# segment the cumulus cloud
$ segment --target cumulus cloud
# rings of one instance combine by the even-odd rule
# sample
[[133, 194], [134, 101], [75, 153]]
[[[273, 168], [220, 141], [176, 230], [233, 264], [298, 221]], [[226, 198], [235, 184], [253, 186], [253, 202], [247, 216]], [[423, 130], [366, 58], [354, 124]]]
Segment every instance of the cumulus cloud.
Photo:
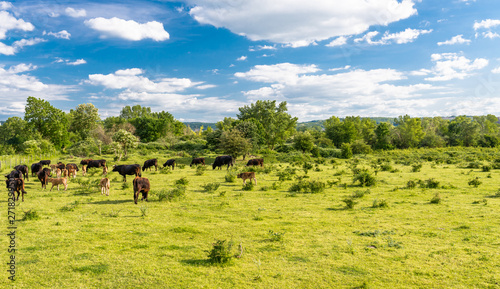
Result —
[[363, 37], [357, 38], [354, 40], [356, 43], [365, 42], [370, 45], [384, 45], [392, 43], [403, 44], [407, 43], [412, 42], [416, 39], [421, 35], [431, 33], [433, 30], [422, 30], [409, 28], [405, 30], [400, 32], [394, 33], [390, 33], [386, 31], [382, 37], [378, 40], [373, 40], [380, 32], [374, 31], [366, 33]]
[[440, 46], [443, 45], [447, 45], [464, 44], [468, 44], [472, 41], [468, 39], [464, 39], [462, 34], [455, 36], [450, 39], [443, 42], [440, 42], [436, 43]]
[[70, 40], [71, 35], [68, 31], [64, 30], [57, 32], [48, 32], [47, 35], [53, 36], [57, 38], [64, 39]]
[[299, 65], [288, 63], [279, 63], [281, 64], [269, 65], [257, 65], [253, 68], [247, 72], [241, 72], [235, 73], [235, 76], [239, 78], [244, 78], [253, 81], [268, 83], [272, 83], [276, 82], [283, 83], [295, 83], [301, 75], [305, 74], [312, 73], [319, 71], [316, 65]]
[[500, 20], [488, 19], [484, 20], [480, 21], [482, 22], [475, 22], [473, 27], [474, 27], [475, 30], [484, 29], [489, 29], [500, 25]]
[[353, 35], [365, 32], [371, 25], [386, 25], [409, 17], [417, 13], [413, 0], [382, 0], [376, 1], [352, 0], [347, 2], [343, 0], [294, 1], [284, 0], [275, 0], [271, 1], [261, 0], [235, 1], [215, 0], [187, 0], [193, 7], [189, 12], [192, 17], [200, 23], [212, 25], [216, 27], [224, 27], [235, 33], [246, 37], [254, 41], [265, 40], [297, 47], [310, 45], [316, 42], [339, 36]]
[[68, 62], [65, 64], [70, 65], [76, 66], [77, 65], [85, 64], [87, 63], [86, 60], [82, 59], [77, 59], [77, 60], [72, 62]]
[[242, 56], [236, 59], [238, 61], [245, 61], [247, 58], [247, 56]]
[[169, 33], [165, 31], [162, 23], [155, 21], [153, 21], [141, 24], [132, 20], [126, 20], [114, 17], [110, 19], [99, 17], [84, 21], [86, 25], [95, 30], [101, 32], [104, 37], [116, 37], [126, 39], [126, 40], [137, 41], [150, 38], [155, 41], [163, 41], [169, 39]]
[[8, 12], [4, 11], [0, 11], [0, 39], [5, 39], [7, 31], [12, 30], [33, 31], [34, 27], [31, 23], [27, 22], [22, 19], [17, 19], [14, 17]]
[[12, 3], [4, 1], [1, 1], [0, 4], [0, 10], [7, 10], [12, 8], [13, 7]]
[[13, 55], [19, 51], [21, 49], [26, 46], [30, 46], [35, 45], [42, 42], [46, 42], [47, 41], [41, 38], [32, 38], [30, 39], [23, 39], [16, 41], [12, 44], [12, 46], [5, 45], [4, 43], [0, 43], [0, 54], [9, 55]]
[[328, 47], [336, 47], [341, 46], [347, 44], [347, 40], [348, 38], [344, 36], [339, 36], [341, 37], [336, 38], [326, 45]]
[[487, 59], [482, 58], [478, 58], [472, 61], [464, 56], [456, 53], [444, 53], [440, 54], [432, 54], [431, 59], [434, 63], [434, 67], [430, 71], [431, 77], [426, 78], [426, 80], [431, 81], [446, 81], [454, 79], [463, 79], [468, 77], [472, 75], [476, 71], [486, 67], [489, 63]]
[[67, 15], [74, 18], [85, 17], [87, 14], [85, 9], [75, 9], [71, 7], [67, 7], [65, 10], [66, 15]]

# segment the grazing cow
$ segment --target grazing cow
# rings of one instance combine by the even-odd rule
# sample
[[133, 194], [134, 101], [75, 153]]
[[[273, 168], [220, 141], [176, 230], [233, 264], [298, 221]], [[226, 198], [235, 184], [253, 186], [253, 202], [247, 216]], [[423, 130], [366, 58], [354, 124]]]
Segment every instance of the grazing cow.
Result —
[[86, 172], [87, 172], [86, 167], [86, 165], [83, 165], [82, 168], [82, 176], [85, 176]]
[[77, 171], [73, 168], [75, 167], [67, 167], [67, 170], [66, 168], [68, 176], [70, 176], [74, 178], [76, 177]]
[[42, 164], [38, 163], [35, 163], [31, 165], [31, 168], [32, 176], [35, 176], [41, 169], [42, 171]]
[[262, 168], [263, 166], [263, 160], [262, 158], [260, 159], [251, 159], [248, 161], [246, 166], [259, 166], [259, 164]]
[[202, 164], [200, 165], [205, 165], [205, 158], [193, 158], [192, 163], [191, 161], [190, 168], [193, 165], [197, 165]]
[[171, 166], [172, 170], [174, 170], [175, 163], [175, 159], [170, 159], [166, 161], [163, 165], [163, 167]]
[[65, 177], [62, 178], [48, 178], [48, 182], [51, 182], [52, 184], [52, 186], [50, 190], [51, 192], [53, 188], [56, 185], [59, 192], [59, 185], [64, 185], [64, 191], [68, 190], [67, 189], [67, 178]]
[[79, 163], [82, 165], [88, 165], [89, 161], [92, 161], [92, 159], [84, 159]]
[[213, 168], [214, 170], [217, 166], [220, 170], [221, 169], [223, 165], [227, 165], [227, 169], [229, 169], [229, 166], [233, 166], [233, 157], [228, 155], [225, 155], [221, 156], [217, 156], [213, 164]]
[[154, 166], [155, 167], [155, 171], [157, 171], [158, 166], [158, 162], [157, 159], [149, 159], [151, 160], [146, 160], [144, 163], [143, 168], [142, 166], [142, 171], [145, 171], [145, 169], [149, 169]]
[[68, 171], [66, 169], [62, 169], [62, 170], [59, 168], [57, 168], [56, 171], [56, 177], [59, 178], [62, 176], [63, 177], [67, 177], [68, 175]]
[[13, 178], [22, 178], [22, 172], [16, 169], [13, 170], [8, 174], [4, 176], [8, 179]]
[[50, 160], [42, 160], [38, 162], [42, 164], [42, 165], [46, 165], [49, 166], [51, 162]]
[[59, 170], [64, 170], [66, 167], [66, 165], [61, 162], [58, 162], [56, 166], [56, 168], [61, 169]]
[[110, 185], [110, 181], [109, 178], [102, 178], [99, 185], [101, 189], [101, 192], [102, 196], [105, 192], [106, 196], [109, 196]]
[[106, 165], [106, 160], [102, 159], [100, 160], [90, 160], [87, 165], [87, 171], [90, 168], [96, 168], [105, 167]]
[[23, 175], [23, 177], [27, 180], [29, 180], [28, 175], [28, 166], [26, 165], [17, 165], [19, 166], [15, 166], [14, 169], [20, 171]]
[[142, 199], [140, 200], [144, 200], [147, 201], [148, 195], [148, 193], [150, 189], [150, 183], [148, 179], [140, 177], [136, 177], [133, 181], [134, 193], [134, 203], [137, 204], [138, 198], [139, 193], [142, 193]]
[[249, 179], [250, 179], [250, 183], [252, 179], [255, 181], [255, 186], [257, 183], [255, 175], [255, 172], [244, 172], [239, 174], [238, 173], [237, 177], [243, 179], [244, 186], [246, 184], [246, 180]]
[[24, 184], [24, 180], [21, 178], [11, 178], [7, 180], [7, 188], [11, 189], [16, 192], [17, 192], [17, 199], [16, 198], [14, 194], [14, 200], [16, 200], [18, 201], [22, 191], [22, 200], [24, 203], [24, 195], [28, 193], [25, 190]]
[[42, 187], [42, 189], [46, 189], [46, 184], [48, 183], [48, 179], [50, 175], [50, 169], [45, 169], [38, 171], [37, 176], [41, 183]]
[[68, 163], [66, 166], [66, 169], [72, 168], [76, 171], [79, 171], [78, 166], [76, 164], [72, 163]]
[[114, 165], [112, 171], [116, 171], [117, 172], [124, 177], [124, 182], [126, 182], [126, 175], [133, 175], [141, 177], [141, 168], [139, 164], [134, 164], [132, 165]]

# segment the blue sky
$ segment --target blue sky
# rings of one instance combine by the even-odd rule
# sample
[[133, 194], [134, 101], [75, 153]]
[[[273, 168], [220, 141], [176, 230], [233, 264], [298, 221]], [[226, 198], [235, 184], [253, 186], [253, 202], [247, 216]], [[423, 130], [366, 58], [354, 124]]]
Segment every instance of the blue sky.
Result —
[[350, 116], [395, 117], [406, 114], [413, 117], [500, 114], [500, 1], [488, 0], [371, 0], [314, 0], [202, 0], [167, 1], [24, 1], [0, 2], [0, 121], [12, 116], [23, 116], [27, 96], [45, 99], [66, 112], [82, 103], [94, 103], [102, 118], [118, 115], [123, 106], [138, 104], [151, 107], [153, 111], [169, 111], [177, 120], [215, 122], [227, 117], [236, 117], [239, 107], [261, 100], [287, 101], [290, 114], [303, 121]]

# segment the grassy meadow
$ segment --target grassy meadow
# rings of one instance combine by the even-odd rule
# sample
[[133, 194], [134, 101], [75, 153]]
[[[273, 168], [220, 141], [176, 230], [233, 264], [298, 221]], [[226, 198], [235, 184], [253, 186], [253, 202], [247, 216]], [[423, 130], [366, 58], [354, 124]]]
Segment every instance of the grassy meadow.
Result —
[[[500, 151], [492, 149], [454, 149], [395, 151], [345, 159], [318, 159], [296, 155], [280, 162], [274, 157], [265, 158], [265, 168], [256, 168], [257, 186], [243, 190], [242, 180], [234, 177], [237, 173], [249, 170], [240, 159], [232, 169], [212, 170], [211, 163], [215, 155], [207, 159], [206, 171], [189, 167], [190, 158], [156, 154], [131, 156], [120, 164], [143, 163], [146, 159], [156, 157], [161, 165], [171, 156], [181, 163], [175, 170], [143, 171], [143, 177], [149, 178], [152, 187], [148, 202], [133, 203], [132, 176], [128, 176], [125, 185], [119, 173], [110, 172], [111, 186], [110, 196], [102, 195], [97, 186], [102, 170], [95, 169], [83, 177], [80, 170], [76, 179], [70, 179], [67, 191], [42, 189], [38, 179], [32, 176], [26, 184], [25, 202], [16, 202], [16, 281], [7, 280], [7, 205], [6, 199], [1, 214], [4, 225], [0, 258], [4, 266], [0, 287], [23, 288], [500, 288]], [[210, 262], [208, 256], [218, 239], [231, 244], [229, 262], [222, 264]], [[61, 157], [51, 161], [79, 163], [80, 158]], [[113, 156], [105, 156], [111, 171]], [[178, 187], [177, 183], [184, 183], [184, 189]], [[359, 185], [364, 179], [366, 186]], [[2, 174], [10, 172], [4, 168]]]

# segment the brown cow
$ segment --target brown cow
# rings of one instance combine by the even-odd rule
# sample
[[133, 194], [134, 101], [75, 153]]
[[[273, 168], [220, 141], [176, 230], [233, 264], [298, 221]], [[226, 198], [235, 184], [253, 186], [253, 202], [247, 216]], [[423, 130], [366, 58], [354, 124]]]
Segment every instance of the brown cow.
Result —
[[84, 164], [82, 167], [82, 176], [86, 176], [85, 175], [87, 171], [86, 167]]
[[103, 168], [103, 176], [106, 176], [108, 172], [108, 168], [109, 167], [105, 166]]
[[48, 177], [50, 176], [50, 169], [46, 168], [45, 168], [42, 170], [38, 171], [37, 176], [41, 183], [42, 187], [42, 189], [46, 189], [46, 185], [48, 181]]
[[139, 193], [142, 193], [142, 199], [140, 200], [144, 200], [147, 201], [148, 195], [148, 193], [150, 189], [150, 183], [148, 179], [146, 178], [140, 177], [136, 177], [133, 181], [134, 193], [134, 203], [137, 204], [138, 198]]
[[101, 189], [101, 194], [103, 195], [105, 192], [107, 197], [108, 196], [109, 196], [110, 185], [110, 181], [109, 178], [102, 178], [99, 185]]
[[68, 175], [68, 171], [66, 169], [62, 169], [58, 168], [56, 170], [56, 177], [59, 178], [62, 176], [63, 177], [67, 177]]
[[248, 161], [246, 166], [259, 166], [259, 164], [262, 168], [263, 166], [263, 159], [262, 158], [258, 159], [252, 159]]
[[7, 180], [7, 187], [17, 192], [17, 199], [16, 199], [14, 195], [14, 200], [16, 200], [18, 201], [21, 194], [22, 191], [22, 200], [24, 203], [24, 195], [28, 193], [25, 190], [24, 184], [24, 180], [21, 178], [11, 178]]
[[53, 188], [56, 185], [59, 192], [59, 185], [64, 185], [65, 191], [67, 190], [67, 178], [65, 177], [63, 178], [48, 178], [48, 182], [51, 182], [52, 184], [52, 186], [50, 190], [51, 192]]
[[252, 178], [255, 182], [255, 186], [257, 183], [255, 175], [255, 172], [244, 172], [237, 175], [238, 178], [242, 178], [243, 180], [244, 185], [246, 184], [246, 180], [249, 179], [250, 179], [251, 182]]
[[77, 172], [75, 168], [73, 167], [67, 167], [67, 170], [68, 176], [72, 176], [74, 179], [76, 176]]

